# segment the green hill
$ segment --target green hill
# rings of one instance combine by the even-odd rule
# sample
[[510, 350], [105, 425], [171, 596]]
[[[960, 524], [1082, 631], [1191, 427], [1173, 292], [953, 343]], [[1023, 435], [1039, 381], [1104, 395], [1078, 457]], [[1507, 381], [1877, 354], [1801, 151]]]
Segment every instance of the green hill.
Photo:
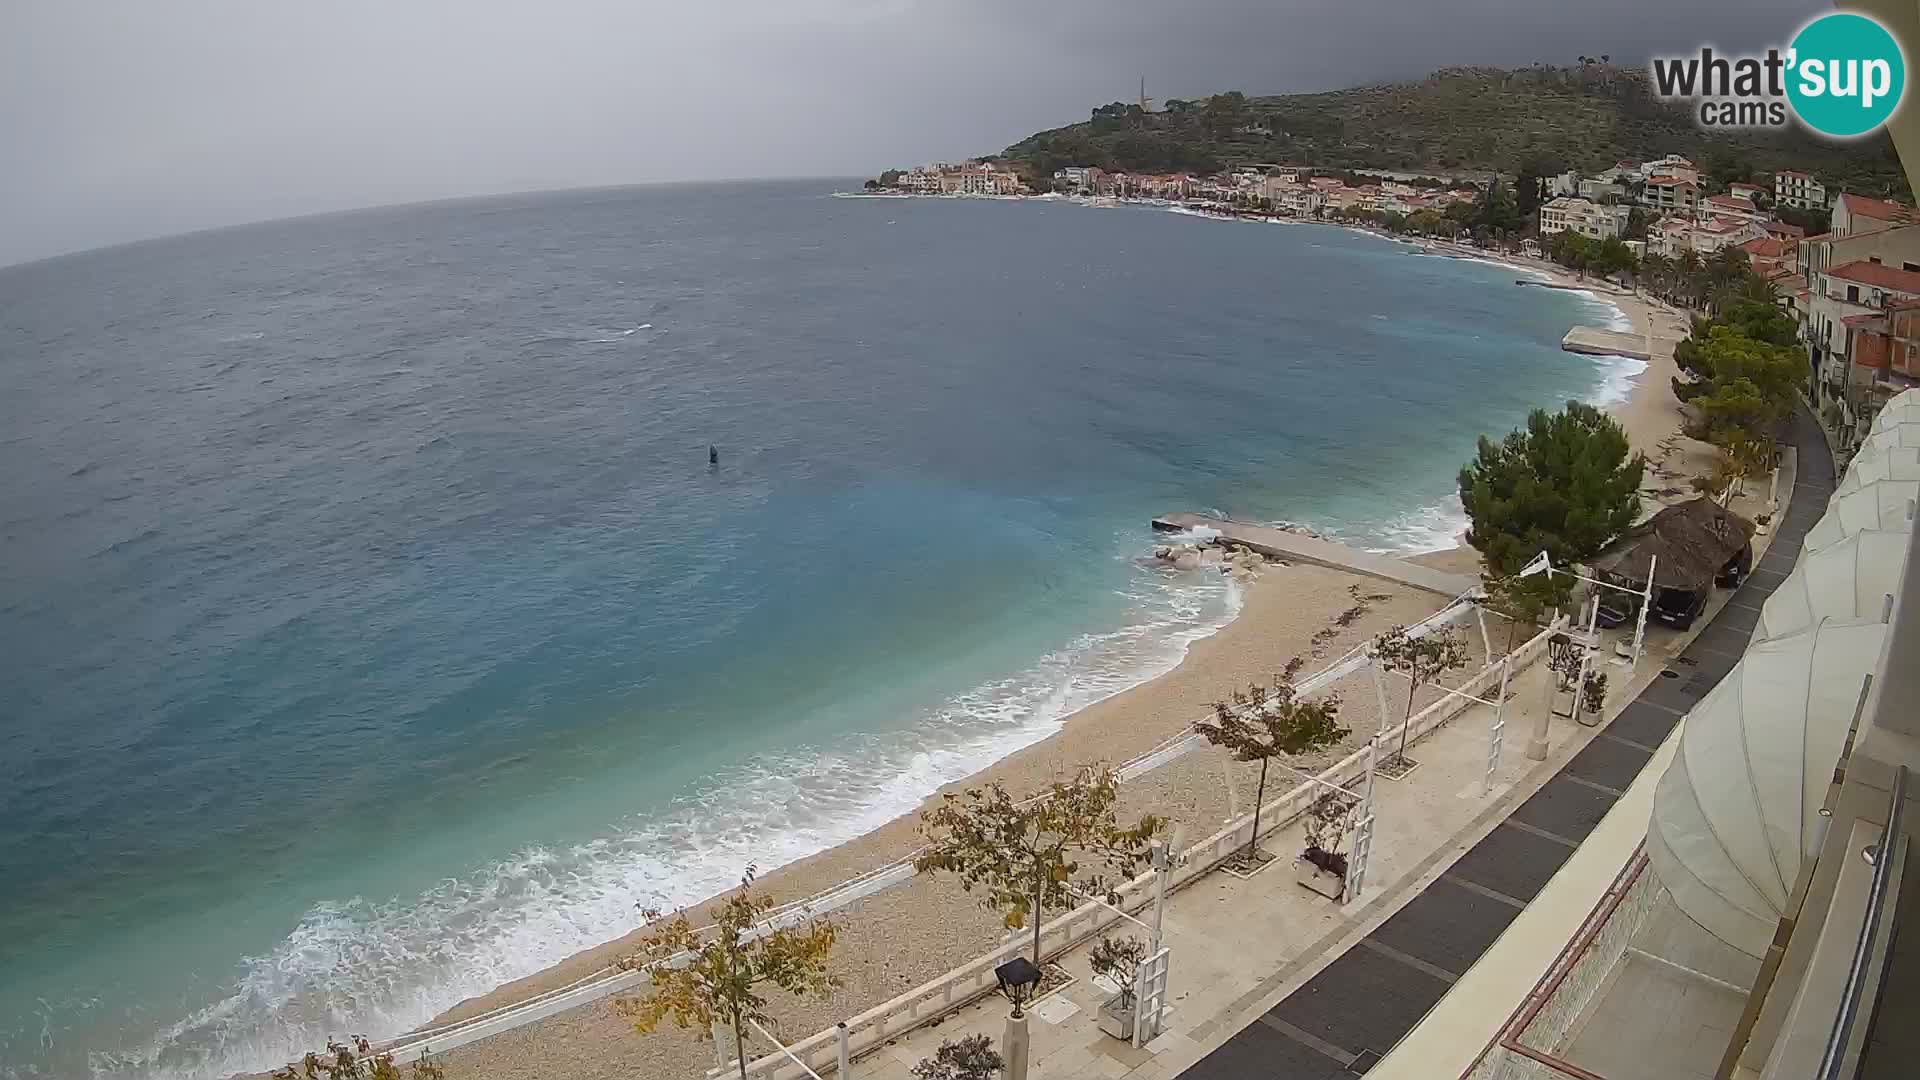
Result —
[[1231, 92], [1196, 101], [1169, 100], [1163, 110], [1143, 114], [1137, 106], [1118, 102], [1095, 109], [1088, 121], [1035, 134], [1007, 149], [1006, 155], [1042, 178], [1069, 164], [1127, 171], [1209, 170], [1257, 162], [1447, 173], [1517, 173], [1529, 163], [1545, 174], [1571, 167], [1593, 173], [1623, 159], [1643, 160], [1675, 152], [1689, 157], [1722, 181], [1779, 168], [1799, 168], [1853, 191], [1878, 195], [1910, 195], [1890, 141], [1884, 134], [1847, 143], [1818, 140], [1797, 129], [1711, 134], [1697, 126], [1691, 111], [1652, 97], [1644, 72], [1595, 61], [1571, 68], [1539, 66], [1509, 71], [1480, 68], [1441, 69], [1422, 81], [1369, 86], [1322, 93], [1257, 97]]

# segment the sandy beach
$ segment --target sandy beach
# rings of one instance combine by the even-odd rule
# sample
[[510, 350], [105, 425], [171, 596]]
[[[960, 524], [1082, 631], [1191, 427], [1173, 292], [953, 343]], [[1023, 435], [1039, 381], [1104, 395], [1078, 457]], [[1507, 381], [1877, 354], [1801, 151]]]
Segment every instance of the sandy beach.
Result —
[[[1017, 793], [1030, 792], [1089, 763], [1120, 763], [1154, 746], [1206, 713], [1211, 702], [1252, 682], [1267, 682], [1292, 656], [1305, 656], [1308, 671], [1392, 625], [1416, 621], [1441, 607], [1442, 597], [1317, 567], [1271, 566], [1248, 590], [1241, 616], [1215, 635], [1194, 644], [1177, 669], [1068, 717], [1055, 734], [950, 788], [998, 780]], [[800, 1038], [904, 991], [1001, 943], [1007, 932], [950, 880], [922, 877], [835, 912], [840, 933], [831, 964], [843, 983], [828, 1001], [795, 1002], [774, 994], [782, 1036]], [[713, 1048], [676, 1029], [642, 1037], [604, 1001], [441, 1055], [450, 1077], [696, 1077], [713, 1063]], [[1652, 361], [1612, 412], [1651, 464], [1643, 495], [1662, 501], [1690, 496], [1683, 477], [1711, 460], [1706, 446], [1678, 437], [1682, 416], [1668, 386], [1675, 372], [1671, 344], [1686, 333], [1685, 318], [1663, 305], [1578, 279], [1545, 263], [1510, 261], [1511, 266], [1585, 288], [1621, 308], [1651, 343]], [[1217, 749], [1194, 752], [1122, 788], [1127, 814], [1151, 811], [1174, 819], [1189, 841], [1205, 836], [1252, 802], [1253, 767], [1233, 765]], [[908, 854], [918, 843], [914, 818], [907, 816], [830, 850], [762, 875], [761, 890], [782, 900], [802, 898]], [[576, 981], [633, 950], [632, 934], [462, 1004], [436, 1018], [437, 1026]], [[1348, 677], [1342, 719], [1354, 732], [1327, 760], [1359, 744], [1377, 721], [1371, 690], [1356, 677]], [[1466, 574], [1477, 574], [1479, 559], [1469, 548], [1416, 555], [1417, 562]], [[1336, 632], [1314, 659], [1314, 634], [1330, 627]], [[1334, 619], [1357, 606], [1365, 609], [1341, 628]], [[1472, 665], [1484, 662], [1476, 639]]]

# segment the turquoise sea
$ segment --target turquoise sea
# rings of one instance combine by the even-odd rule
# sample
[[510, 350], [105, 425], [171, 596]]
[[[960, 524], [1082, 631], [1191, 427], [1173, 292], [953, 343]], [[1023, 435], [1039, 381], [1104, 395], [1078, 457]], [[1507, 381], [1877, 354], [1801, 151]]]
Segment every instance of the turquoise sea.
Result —
[[1163, 671], [1233, 616], [1239, 599], [1222, 577], [1146, 565], [1152, 515], [1179, 508], [1296, 521], [1380, 551], [1445, 547], [1462, 526], [1452, 480], [1481, 432], [1504, 433], [1536, 405], [1619, 398], [1640, 364], [1560, 352], [1567, 327], [1618, 318], [1590, 296], [1514, 287], [1516, 272], [1326, 226], [1228, 223], [1146, 208], [1097, 209], [1060, 202], [833, 198], [831, 183], [764, 183], [571, 192], [384, 209], [201, 233], [0, 270], [0, 1077], [210, 1077], [279, 1064], [334, 1032], [384, 1035], [634, 927], [638, 905], [670, 906], [849, 838], [909, 809], [935, 787], [1044, 736], [1070, 711]]

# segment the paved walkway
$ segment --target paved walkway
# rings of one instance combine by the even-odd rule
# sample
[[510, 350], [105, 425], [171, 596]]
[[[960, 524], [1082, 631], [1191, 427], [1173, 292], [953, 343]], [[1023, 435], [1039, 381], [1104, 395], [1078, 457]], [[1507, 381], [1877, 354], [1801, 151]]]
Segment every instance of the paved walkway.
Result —
[[1276, 528], [1180, 511], [1153, 519], [1153, 528], [1163, 531], [1177, 531], [1203, 527], [1215, 530], [1225, 539], [1272, 558], [1326, 566], [1431, 592], [1452, 599], [1480, 585], [1477, 577], [1448, 573], [1387, 556], [1360, 551], [1342, 544]]
[[1824, 514], [1835, 484], [1831, 456], [1812, 417], [1801, 408], [1794, 419], [1797, 466], [1791, 501], [1762, 560], [1708, 626], [1565, 767], [1391, 918], [1184, 1073], [1186, 1080], [1333, 1080], [1365, 1075], [1446, 993], [1553, 876], [1642, 770], [1681, 717], [1738, 662], [1760, 614], [1761, 605], [1791, 569], [1807, 530]]

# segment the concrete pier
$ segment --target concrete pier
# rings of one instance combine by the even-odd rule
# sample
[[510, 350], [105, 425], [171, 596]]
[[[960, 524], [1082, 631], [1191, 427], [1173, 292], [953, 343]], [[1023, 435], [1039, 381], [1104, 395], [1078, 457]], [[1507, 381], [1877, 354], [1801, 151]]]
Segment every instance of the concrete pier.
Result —
[[1217, 530], [1224, 541], [1250, 548], [1269, 558], [1320, 565], [1427, 591], [1452, 599], [1480, 585], [1477, 578], [1444, 572], [1387, 556], [1363, 552], [1338, 543], [1266, 526], [1217, 518], [1195, 513], [1179, 512], [1156, 517], [1151, 524], [1158, 531], [1183, 531], [1201, 527]]
[[1613, 331], [1594, 327], [1575, 326], [1563, 337], [1562, 348], [1567, 351], [1592, 355], [1612, 355], [1650, 361], [1651, 354], [1647, 338], [1642, 334]]

